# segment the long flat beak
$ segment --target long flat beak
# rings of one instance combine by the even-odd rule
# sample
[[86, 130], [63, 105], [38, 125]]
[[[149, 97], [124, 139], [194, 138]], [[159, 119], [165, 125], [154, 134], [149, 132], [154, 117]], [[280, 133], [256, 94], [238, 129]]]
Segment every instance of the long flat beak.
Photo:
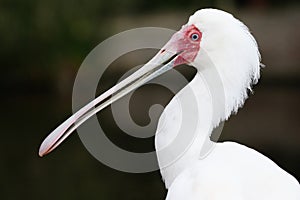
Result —
[[78, 127], [88, 119], [95, 114], [119, 99], [125, 95], [136, 89], [142, 85], [158, 76], [167, 71], [175, 66], [175, 62], [178, 57], [179, 53], [173, 53], [164, 48], [156, 54], [152, 59], [141, 68], [127, 78], [122, 81], [108, 90], [86, 105], [70, 117], [53, 131], [48, 135], [42, 143], [39, 150], [39, 156], [43, 156], [49, 153], [55, 149], [59, 145]]

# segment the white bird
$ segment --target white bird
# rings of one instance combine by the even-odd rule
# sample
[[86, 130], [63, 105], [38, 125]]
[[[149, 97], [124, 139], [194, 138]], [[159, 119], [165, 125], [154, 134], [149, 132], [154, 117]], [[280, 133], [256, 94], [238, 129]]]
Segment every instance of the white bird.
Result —
[[[238, 143], [232, 142], [214, 143], [209, 138], [212, 132], [222, 121], [226, 120], [242, 106], [252, 85], [257, 83], [260, 76], [260, 55], [256, 41], [244, 24], [228, 13], [217, 9], [201, 9], [190, 17], [188, 23], [182, 27], [158, 53], [158, 54], [139, 70], [89, 103], [63, 123], [48, 136], [42, 144], [38, 154], [42, 156], [52, 151], [81, 124], [91, 116], [110, 104], [143, 84], [177, 65], [186, 64], [193, 66], [198, 70], [193, 80], [174, 97], [165, 109], [160, 118], [155, 138], [155, 144], [159, 163], [162, 176], [168, 189], [167, 200], [252, 200], [300, 200], [300, 187], [298, 181], [268, 158], [254, 150]], [[187, 147], [181, 152], [175, 152], [182, 147], [173, 147], [166, 152], [162, 151], [175, 141], [177, 137], [190, 132], [195, 135]], [[213, 77], [219, 77], [222, 85], [212, 84], [213, 88], [223, 93], [223, 99], [214, 99], [207, 82], [212, 78], [217, 82]], [[177, 102], [191, 102], [189, 106], [189, 116], [182, 114], [187, 111]], [[190, 100], [192, 90], [194, 101]], [[210, 150], [203, 153], [203, 149]], [[212, 148], [203, 148], [207, 146]]]

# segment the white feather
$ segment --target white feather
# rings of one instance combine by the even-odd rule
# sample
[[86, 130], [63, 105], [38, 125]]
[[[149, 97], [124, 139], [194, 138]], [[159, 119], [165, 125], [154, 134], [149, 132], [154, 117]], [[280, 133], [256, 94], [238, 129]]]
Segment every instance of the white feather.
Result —
[[[207, 152], [207, 157], [199, 159], [203, 146], [215, 144], [209, 140], [213, 129], [222, 121], [226, 120], [242, 106], [247, 98], [252, 85], [257, 83], [260, 76], [260, 54], [255, 40], [245, 25], [226, 12], [214, 9], [201, 9], [191, 16], [187, 24], [196, 26], [203, 34], [198, 55], [192, 64], [198, 71], [193, 80], [173, 98], [164, 111], [159, 121], [155, 143], [162, 176], [169, 191], [167, 200], [187, 199], [216, 200], [270, 199], [275, 200], [279, 199], [300, 200], [300, 187], [298, 182], [290, 175], [265, 156], [245, 146], [230, 142], [222, 143], [217, 143], [212, 152]], [[196, 134], [189, 146], [179, 155], [175, 146], [168, 154], [162, 153], [164, 149], [171, 145], [180, 134], [188, 134], [196, 132]], [[217, 104], [222, 106], [217, 110], [214, 102], [211, 87], [223, 92], [225, 97], [216, 100]], [[220, 79], [212, 82], [222, 82], [221, 86], [217, 84], [211, 86], [208, 82], [211, 73]], [[187, 110], [191, 113], [183, 119], [182, 115]], [[190, 103], [192, 98], [196, 99], [194, 103]], [[174, 157], [173, 162], [170, 162], [170, 158]], [[193, 90], [194, 96], [190, 95]], [[195, 117], [197, 122], [195, 127]]]

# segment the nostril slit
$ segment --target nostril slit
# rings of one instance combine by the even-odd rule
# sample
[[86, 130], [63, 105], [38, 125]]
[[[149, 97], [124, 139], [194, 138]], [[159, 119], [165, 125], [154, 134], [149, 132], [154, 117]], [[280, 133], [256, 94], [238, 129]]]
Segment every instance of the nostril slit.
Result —
[[165, 52], [165, 49], [164, 49], [160, 52], [163, 53]]

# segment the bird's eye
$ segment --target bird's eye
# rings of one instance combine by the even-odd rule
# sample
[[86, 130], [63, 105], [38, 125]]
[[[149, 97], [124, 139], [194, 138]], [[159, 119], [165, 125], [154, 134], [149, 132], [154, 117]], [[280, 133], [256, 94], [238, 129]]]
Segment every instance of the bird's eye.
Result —
[[197, 41], [199, 39], [199, 35], [197, 33], [193, 33], [191, 36], [191, 38], [193, 41]]

